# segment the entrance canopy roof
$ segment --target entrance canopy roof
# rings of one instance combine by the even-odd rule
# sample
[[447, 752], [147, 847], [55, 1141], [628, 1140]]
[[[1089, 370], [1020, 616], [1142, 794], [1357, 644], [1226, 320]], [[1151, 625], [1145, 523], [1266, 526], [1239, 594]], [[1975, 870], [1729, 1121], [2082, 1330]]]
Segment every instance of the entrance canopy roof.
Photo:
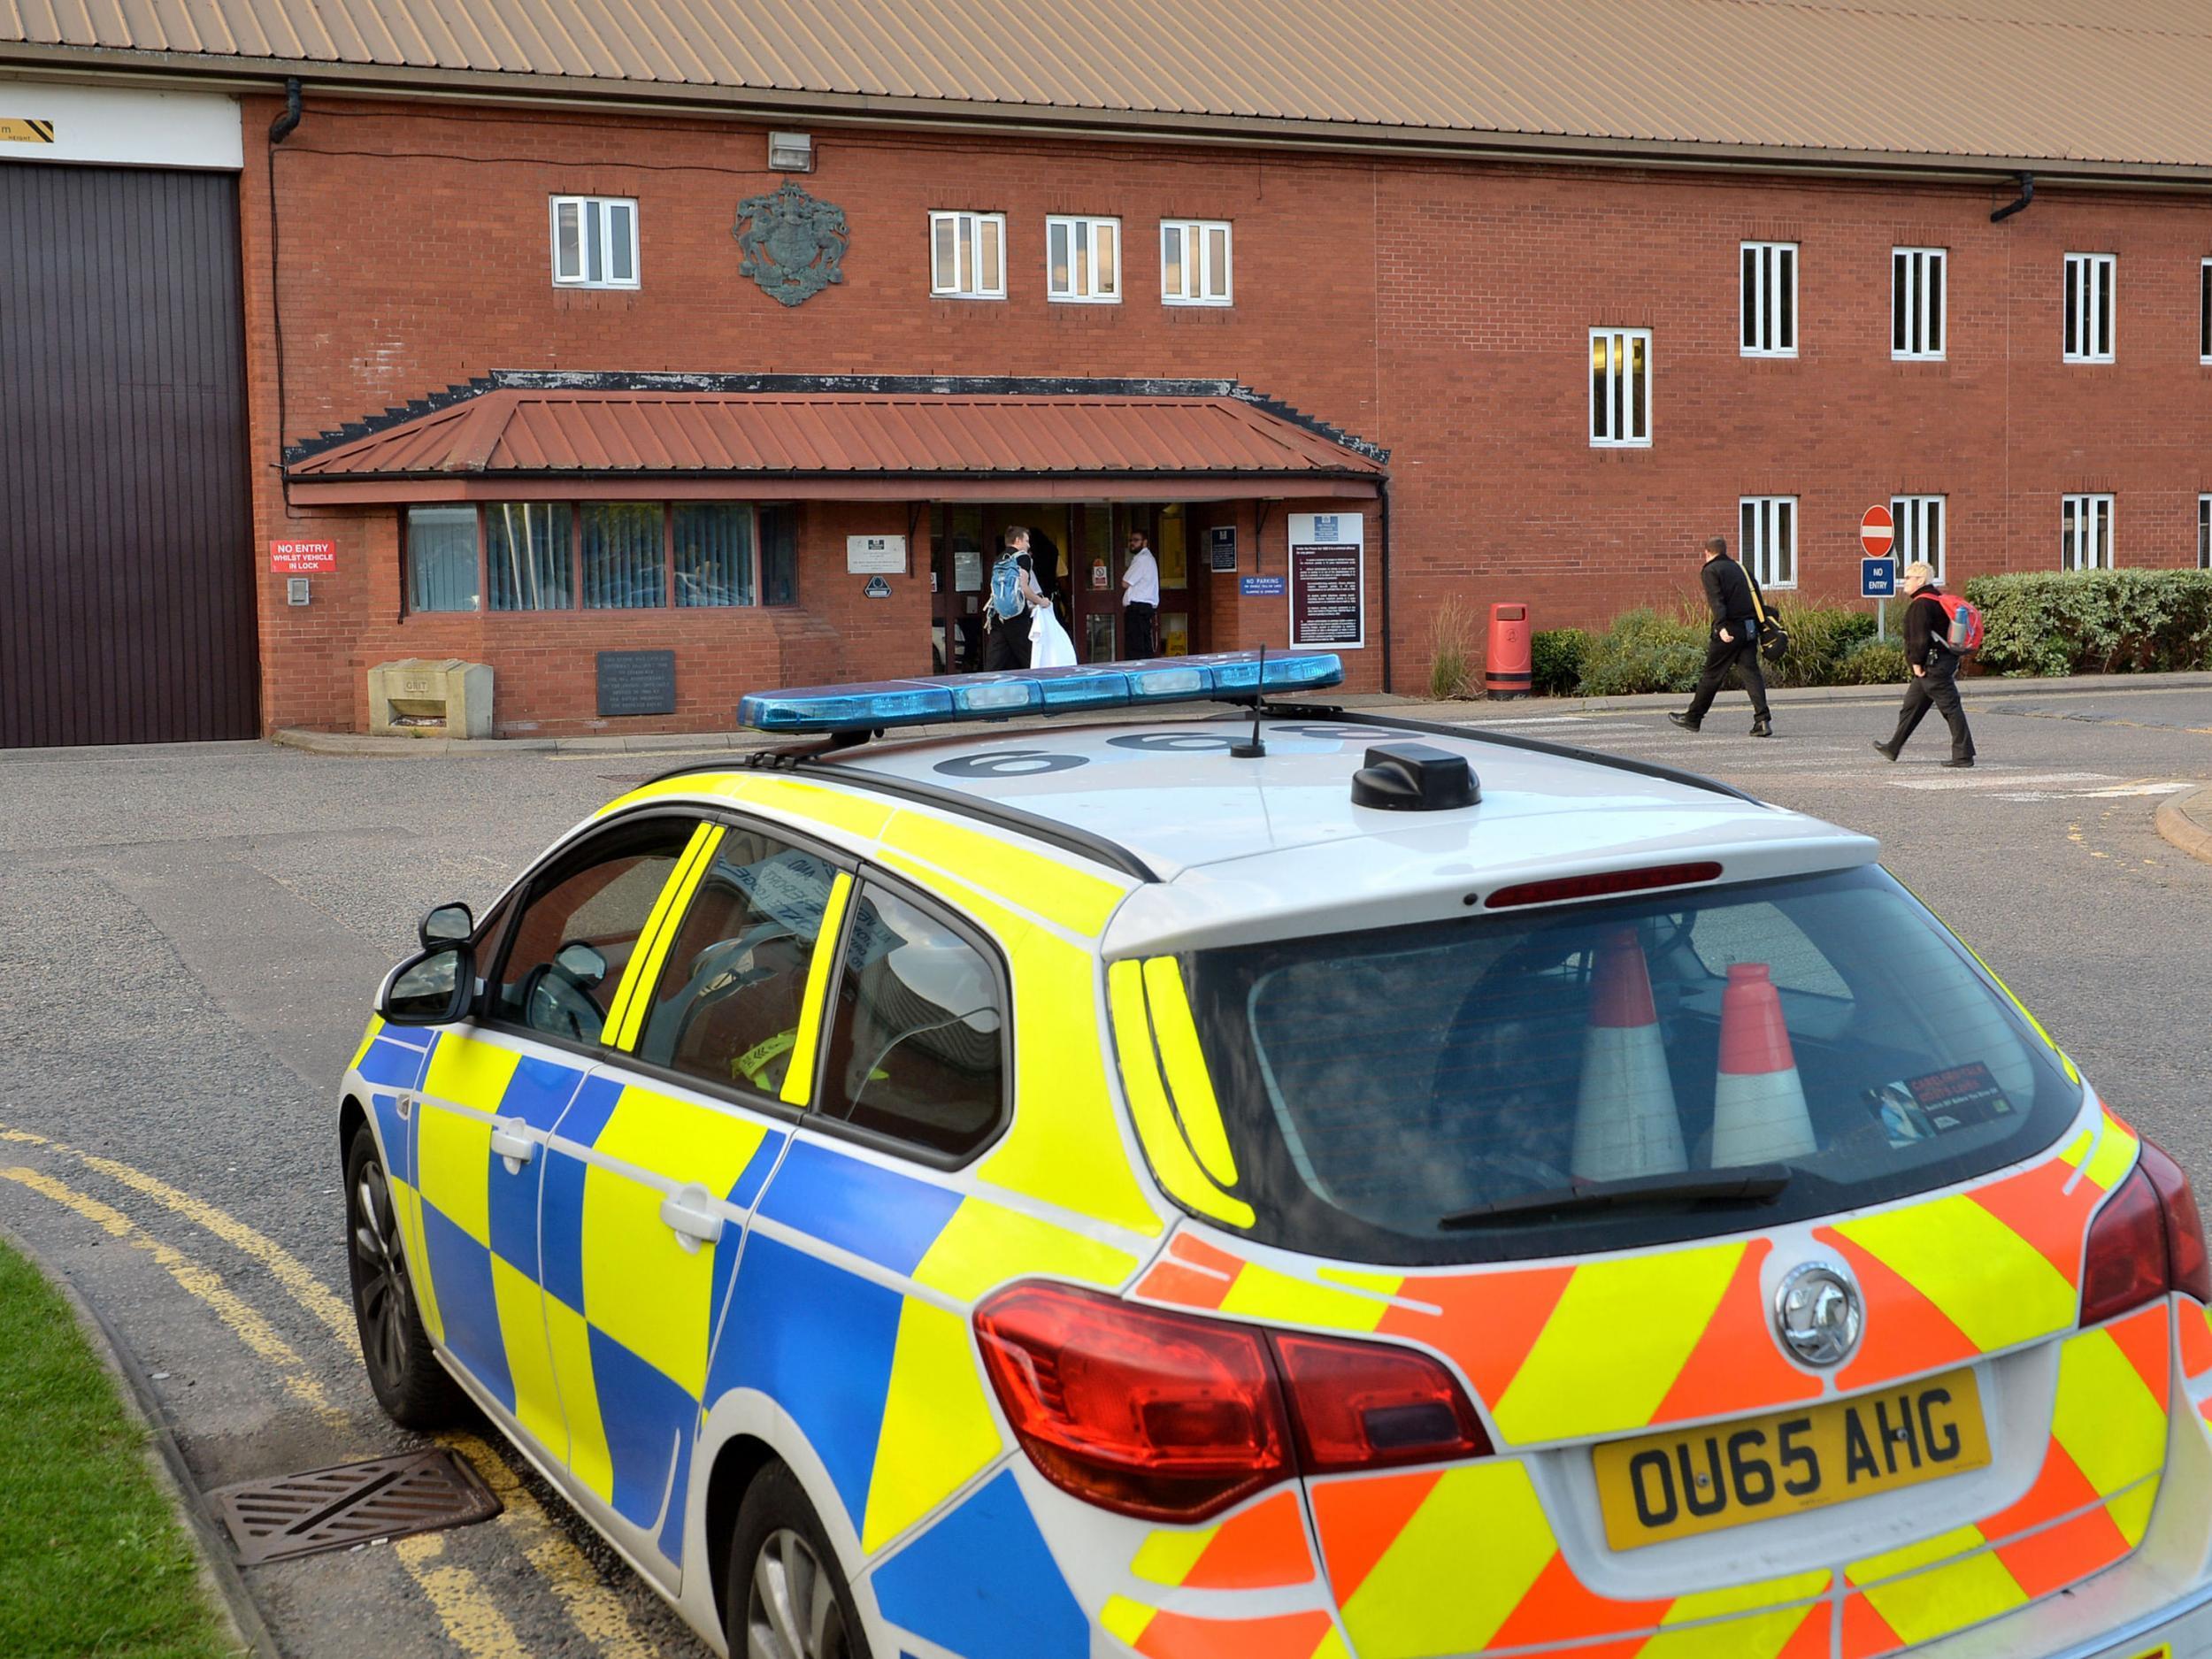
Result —
[[680, 377], [534, 377], [507, 373], [287, 450], [287, 478], [295, 501], [342, 503], [492, 499], [683, 497], [778, 495], [812, 499], [1194, 499], [1374, 496], [1386, 475], [1386, 453], [1225, 382], [975, 382], [879, 380], [719, 386]]

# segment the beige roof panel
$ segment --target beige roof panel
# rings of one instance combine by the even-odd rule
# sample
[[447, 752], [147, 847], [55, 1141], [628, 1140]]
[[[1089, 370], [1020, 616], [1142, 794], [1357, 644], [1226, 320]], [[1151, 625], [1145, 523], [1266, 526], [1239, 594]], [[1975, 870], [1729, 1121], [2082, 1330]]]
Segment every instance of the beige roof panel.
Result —
[[2212, 167], [2212, 9], [2202, 0], [0, 0], [0, 66], [117, 52], [149, 66], [309, 73], [318, 81], [482, 79], [525, 88], [685, 96], [718, 102], [793, 96], [833, 108], [1087, 117], [1096, 123], [1222, 123], [1278, 133], [1652, 146], [2160, 167]]

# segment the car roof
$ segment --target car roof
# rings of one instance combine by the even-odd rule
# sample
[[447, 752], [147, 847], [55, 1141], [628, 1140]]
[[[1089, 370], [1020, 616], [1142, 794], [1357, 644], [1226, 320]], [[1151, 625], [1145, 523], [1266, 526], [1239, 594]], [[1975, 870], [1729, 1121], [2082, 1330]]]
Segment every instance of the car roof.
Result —
[[[1028, 726], [854, 747], [827, 758], [814, 775], [890, 780], [950, 791], [984, 808], [1007, 807], [1112, 841], [1133, 853], [1165, 881], [1197, 867], [1323, 846], [1420, 838], [1460, 845], [1480, 862], [1518, 861], [1532, 847], [1565, 835], [1586, 850], [1675, 848], [1690, 820], [1732, 839], [1793, 838], [1795, 825], [1810, 822], [1708, 780], [1480, 732], [1356, 722], [1333, 716], [1263, 718], [1264, 758], [1243, 759], [1228, 752], [1249, 736], [1248, 717]], [[1476, 805], [1429, 812], [1387, 811], [1354, 803], [1351, 783], [1371, 746], [1412, 741], [1465, 757], [1481, 788]]]
[[[1195, 934], [1261, 937], [1309, 926], [1341, 926], [1324, 913], [1353, 909], [1373, 924], [1431, 913], [1507, 882], [1727, 855], [1729, 879], [1867, 863], [1878, 849], [1868, 839], [1688, 773], [1511, 735], [1325, 710], [1263, 718], [1264, 758], [1238, 758], [1228, 749], [1249, 735], [1249, 715], [1087, 723], [995, 723], [779, 757], [777, 764], [834, 793], [893, 800], [903, 809], [977, 821], [1133, 879], [1135, 889], [1109, 941], [1151, 949]], [[1356, 805], [1351, 783], [1372, 746], [1412, 741], [1465, 757], [1480, 787], [1477, 804], [1422, 813]], [[708, 795], [747, 794], [742, 766], [699, 767], [733, 778], [671, 777], [654, 794], [689, 785]], [[990, 889], [1010, 892], [989, 871], [962, 872]]]

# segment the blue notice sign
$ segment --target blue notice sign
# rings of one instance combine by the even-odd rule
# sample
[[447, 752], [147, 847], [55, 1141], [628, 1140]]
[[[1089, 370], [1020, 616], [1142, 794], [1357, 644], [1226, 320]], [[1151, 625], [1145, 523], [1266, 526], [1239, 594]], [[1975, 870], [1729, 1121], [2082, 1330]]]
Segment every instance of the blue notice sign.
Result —
[[1892, 557], [1862, 558], [1862, 598], [1884, 598], [1893, 596], [1896, 591], [1896, 561]]
[[1286, 578], [1283, 576], [1263, 576], [1247, 575], [1240, 577], [1240, 593], [1241, 597], [1282, 597], [1286, 592]]

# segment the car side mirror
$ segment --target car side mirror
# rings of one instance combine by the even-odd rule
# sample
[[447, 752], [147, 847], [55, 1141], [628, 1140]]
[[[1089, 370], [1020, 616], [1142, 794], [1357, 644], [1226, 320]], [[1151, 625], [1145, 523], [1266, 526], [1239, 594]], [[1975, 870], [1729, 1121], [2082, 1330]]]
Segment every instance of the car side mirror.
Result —
[[554, 964], [570, 980], [581, 989], [591, 990], [603, 982], [609, 971], [608, 960], [600, 950], [588, 942], [572, 941], [564, 946], [557, 954]]
[[475, 930], [472, 910], [465, 903], [456, 902], [440, 905], [428, 911], [419, 926], [419, 941], [423, 949], [428, 951], [441, 945], [463, 941], [470, 939]]
[[378, 1000], [378, 1013], [388, 1025], [425, 1025], [449, 1024], [459, 1019], [468, 1011], [473, 995], [473, 953], [467, 942], [443, 943], [403, 963], [389, 976]]

